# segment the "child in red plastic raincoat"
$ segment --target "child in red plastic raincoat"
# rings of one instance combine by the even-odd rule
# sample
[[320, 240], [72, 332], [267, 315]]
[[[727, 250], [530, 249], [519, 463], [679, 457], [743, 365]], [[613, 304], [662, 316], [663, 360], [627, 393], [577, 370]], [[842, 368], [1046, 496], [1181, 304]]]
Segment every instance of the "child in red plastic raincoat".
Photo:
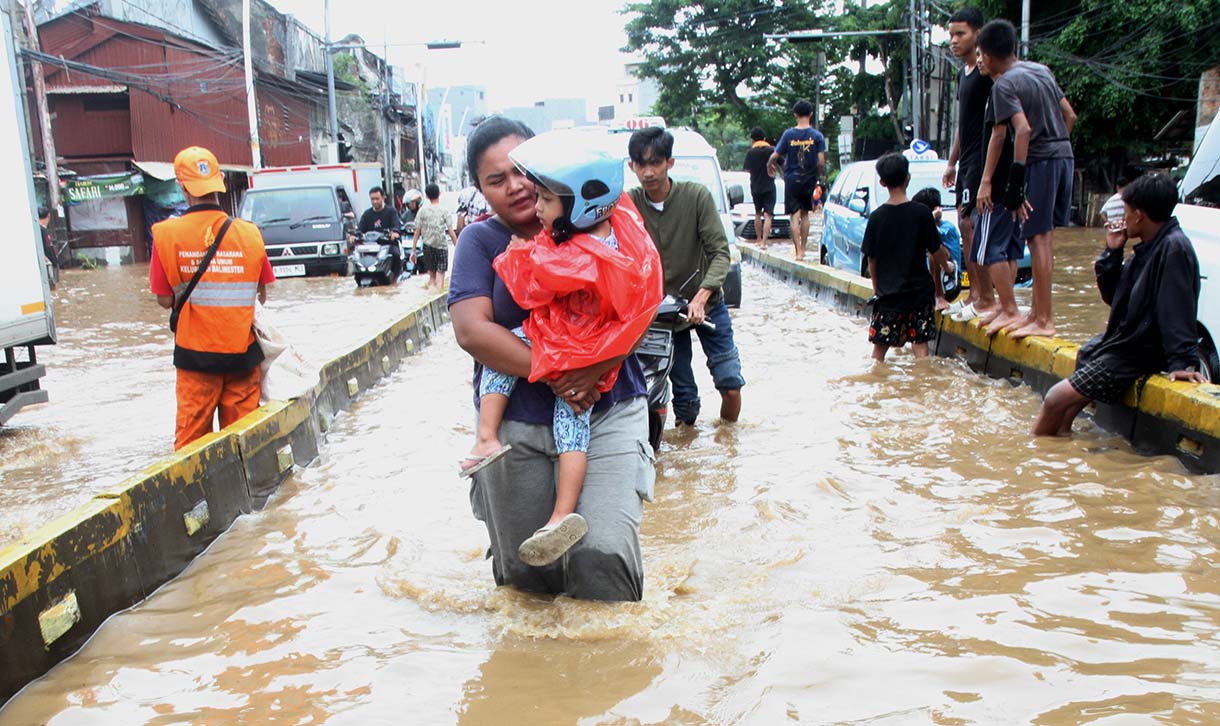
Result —
[[[512, 152], [510, 157], [536, 185], [536, 212], [544, 228], [532, 241], [514, 240], [493, 266], [518, 305], [530, 311], [530, 317], [514, 332], [531, 347], [530, 382], [556, 378], [564, 373], [631, 353], [647, 329], [664, 293], [660, 256], [630, 198], [622, 193], [623, 161], [602, 153], [572, 148], [571, 136], [555, 134], [531, 138]], [[553, 430], [559, 461], [556, 500], [551, 519], [519, 547], [519, 556], [524, 563], [539, 567], [555, 561], [587, 533], [587, 522], [575, 511], [585, 476], [590, 432], [590, 411], [576, 413], [565, 400], [556, 397]], [[475, 448], [464, 463], [463, 476], [471, 476], [510, 450], [498, 441], [498, 430], [517, 378], [485, 368], [480, 379], [479, 433]], [[619, 372], [618, 365], [598, 381], [599, 392], [611, 390]]]

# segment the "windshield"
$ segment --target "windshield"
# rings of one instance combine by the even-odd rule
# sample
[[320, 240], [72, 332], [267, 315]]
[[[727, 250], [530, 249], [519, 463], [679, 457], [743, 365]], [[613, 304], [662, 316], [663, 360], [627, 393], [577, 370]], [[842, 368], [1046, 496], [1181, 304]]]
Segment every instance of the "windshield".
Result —
[[929, 187], [939, 190], [941, 197], [941, 203], [942, 209], [951, 210], [957, 206], [957, 196], [955, 190], [941, 186], [944, 169], [944, 165], [929, 169], [912, 169], [910, 182], [907, 188], [908, 195], [912, 197], [921, 190]]
[[239, 214], [241, 218], [260, 226], [267, 225], [289, 225], [306, 221], [337, 221], [339, 217], [334, 190], [326, 187], [290, 188], [247, 191], [244, 196]]
[[1220, 173], [1217, 173], [1216, 166], [1220, 165], [1220, 160], [1218, 160], [1203, 176], [1204, 181], [1195, 188], [1187, 192], [1184, 201], [1188, 204], [1210, 207], [1220, 207]]
[[[708, 188], [715, 202], [718, 212], [722, 214], [726, 212], [725, 208], [724, 193], [720, 182], [718, 161], [712, 157], [675, 157], [675, 163], [669, 174], [670, 178], [676, 180], [697, 182]], [[625, 170], [624, 182], [627, 189], [631, 189], [639, 186], [638, 179], [628, 166]]]

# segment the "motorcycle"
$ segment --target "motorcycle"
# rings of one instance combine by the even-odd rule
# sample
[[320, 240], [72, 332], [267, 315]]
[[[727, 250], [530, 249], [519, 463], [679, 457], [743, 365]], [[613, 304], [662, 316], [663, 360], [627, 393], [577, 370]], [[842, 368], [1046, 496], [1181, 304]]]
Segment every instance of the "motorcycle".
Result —
[[[404, 249], [404, 255], [406, 259], [406, 269], [408, 276], [427, 273], [422, 242], [418, 244], [414, 244], [410, 251]], [[405, 224], [403, 236], [403, 240], [413, 240], [415, 231], [415, 221], [410, 221]], [[415, 259], [412, 263], [410, 257], [413, 252], [415, 255]]]
[[368, 287], [376, 284], [391, 285], [396, 283], [403, 270], [403, 260], [398, 243], [390, 239], [388, 233], [380, 231], [367, 231], [359, 238], [351, 254], [351, 267], [358, 287]]
[[[673, 335], [691, 327], [687, 314], [688, 301], [678, 296], [666, 295], [659, 306], [655, 317], [635, 353], [642, 366], [646, 385], [649, 427], [649, 442], [654, 451], [658, 451], [663, 431], [667, 422], [671, 391], [669, 377], [674, 361], [674, 348]], [[714, 330], [714, 324], [705, 320], [701, 325]]]

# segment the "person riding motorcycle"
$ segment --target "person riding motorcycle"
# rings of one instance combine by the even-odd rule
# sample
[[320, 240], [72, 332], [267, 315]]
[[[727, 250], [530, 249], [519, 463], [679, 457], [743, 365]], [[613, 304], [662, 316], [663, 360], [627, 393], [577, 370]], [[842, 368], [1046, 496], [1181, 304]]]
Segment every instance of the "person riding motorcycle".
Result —
[[402, 223], [408, 223], [413, 222], [418, 212], [422, 205], [423, 197], [422, 192], [417, 189], [409, 189], [404, 193], [403, 198], [404, 208], [402, 214]]
[[[372, 231], [385, 233], [391, 242], [392, 252], [395, 258], [395, 270], [400, 273], [403, 268], [403, 254], [399, 243], [399, 239], [403, 224], [396, 210], [391, 206], [387, 205], [385, 192], [379, 187], [373, 187], [369, 193], [371, 207], [362, 214], [357, 228], [358, 236]], [[357, 235], [349, 236], [349, 246], [354, 246], [357, 240]]]

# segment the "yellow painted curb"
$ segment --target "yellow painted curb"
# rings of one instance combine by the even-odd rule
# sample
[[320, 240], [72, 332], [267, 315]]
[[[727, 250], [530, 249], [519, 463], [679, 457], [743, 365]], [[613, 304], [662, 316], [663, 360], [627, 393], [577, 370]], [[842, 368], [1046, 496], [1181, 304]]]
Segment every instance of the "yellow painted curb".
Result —
[[[1074, 372], [1078, 345], [1064, 340], [1039, 337], [1015, 340], [1002, 333], [989, 338], [975, 322], [962, 323], [954, 321], [937, 313], [942, 334], [948, 333], [985, 355], [991, 374], [1020, 380], [1027, 371], [1040, 373], [1062, 381]], [[1220, 441], [1220, 386], [1169, 381], [1165, 375], [1150, 376], [1141, 389], [1135, 385], [1125, 393], [1123, 403], [1134, 411], [1173, 423], [1203, 440]], [[748, 242], [738, 245], [744, 257], [776, 272], [795, 276], [816, 286], [851, 295], [861, 306], [872, 294], [871, 285], [863, 278], [848, 272], [813, 263], [801, 263], [764, 252]], [[1200, 452], [1185, 450], [1179, 444], [1178, 451], [1194, 456]], [[967, 351], [950, 351], [960, 355]]]
[[295, 465], [315, 457], [324, 425], [334, 416], [336, 403], [326, 392], [331, 381], [374, 380], [389, 374], [398, 360], [416, 350], [448, 319], [443, 307], [447, 295], [443, 291], [428, 298], [363, 343], [326, 364], [317, 387], [310, 394], [294, 400], [269, 402], [224, 430], [208, 435], [102, 491], [83, 505], [0, 550], [0, 612], [7, 627], [0, 629], [0, 702], [77, 649], [110, 614], [131, 606], [174, 576], [240, 515], [257, 507]]

